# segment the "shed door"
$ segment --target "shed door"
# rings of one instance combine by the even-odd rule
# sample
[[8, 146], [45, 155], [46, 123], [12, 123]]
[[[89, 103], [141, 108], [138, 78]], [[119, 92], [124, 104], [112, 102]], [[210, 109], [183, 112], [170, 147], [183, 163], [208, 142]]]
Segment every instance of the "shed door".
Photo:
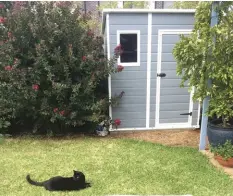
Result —
[[175, 45], [180, 39], [179, 34], [188, 34], [191, 32], [188, 30], [159, 30], [158, 37], [158, 48], [157, 71], [157, 77], [156, 110], [156, 127], [161, 128], [180, 128], [191, 127], [193, 103], [192, 102], [191, 95], [188, 91], [188, 87], [186, 84], [185, 88], [181, 88], [180, 85], [181, 79], [177, 76], [176, 71], [176, 63], [172, 53], [172, 51]]

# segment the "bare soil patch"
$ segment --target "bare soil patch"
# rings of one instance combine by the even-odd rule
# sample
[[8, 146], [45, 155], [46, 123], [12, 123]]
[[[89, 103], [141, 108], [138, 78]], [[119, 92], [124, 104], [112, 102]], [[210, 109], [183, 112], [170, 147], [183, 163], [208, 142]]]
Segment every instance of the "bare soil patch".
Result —
[[166, 145], [175, 146], [186, 146], [198, 148], [199, 147], [200, 131], [199, 129], [195, 130], [164, 130], [144, 131], [129, 131], [121, 132], [123, 131], [115, 132], [111, 132], [109, 137], [116, 138], [129, 138], [134, 139], [147, 141]]

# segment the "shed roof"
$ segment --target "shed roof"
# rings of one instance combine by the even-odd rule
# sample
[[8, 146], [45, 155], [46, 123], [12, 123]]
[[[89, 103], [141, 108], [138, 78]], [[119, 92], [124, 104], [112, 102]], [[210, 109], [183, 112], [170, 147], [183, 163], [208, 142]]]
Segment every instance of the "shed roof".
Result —
[[106, 22], [106, 15], [110, 13], [172, 13], [170, 14], [177, 13], [195, 13], [195, 9], [103, 9], [102, 14], [102, 34], [104, 33]]

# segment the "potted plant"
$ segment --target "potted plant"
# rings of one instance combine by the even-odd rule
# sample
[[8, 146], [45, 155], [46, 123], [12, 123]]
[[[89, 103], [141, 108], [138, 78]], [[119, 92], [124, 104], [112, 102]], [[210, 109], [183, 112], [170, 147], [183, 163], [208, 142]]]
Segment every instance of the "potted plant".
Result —
[[230, 167], [233, 168], [233, 145], [232, 145], [230, 140], [227, 140], [223, 145], [219, 145], [216, 147], [215, 147], [211, 145], [210, 148], [211, 152], [214, 153], [214, 157], [218, 162], [221, 165], [226, 167]]
[[233, 13], [228, 8], [233, 5], [233, 2], [223, 2], [217, 7], [218, 19], [218, 24], [212, 27], [210, 26], [211, 16], [212, 6], [212, 2], [200, 2], [196, 10], [194, 28], [190, 36], [185, 36], [181, 35], [181, 39], [175, 46], [173, 52], [175, 58], [177, 62], [177, 74], [182, 78], [181, 86], [183, 86], [186, 81], [190, 87], [190, 90], [193, 86], [195, 90], [192, 100], [202, 102], [208, 95], [210, 99], [208, 110], [205, 114], [209, 116], [210, 118], [207, 132], [209, 143], [213, 146], [223, 145], [229, 139], [233, 145], [233, 85], [233, 60], [232, 56], [233, 52], [232, 44], [233, 42], [232, 29], [230, 23], [233, 18]]

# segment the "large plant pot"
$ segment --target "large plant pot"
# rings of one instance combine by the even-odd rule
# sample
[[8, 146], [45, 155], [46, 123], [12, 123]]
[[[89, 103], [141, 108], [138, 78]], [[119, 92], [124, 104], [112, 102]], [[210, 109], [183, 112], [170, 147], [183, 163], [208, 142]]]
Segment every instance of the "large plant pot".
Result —
[[233, 168], [233, 158], [228, 158], [230, 159], [225, 160], [220, 156], [217, 155], [213, 157], [218, 161], [219, 164], [225, 167], [228, 167]]
[[208, 140], [211, 145], [217, 148], [218, 144], [222, 145], [228, 140], [230, 140], [233, 145], [233, 128], [224, 128], [218, 125], [221, 121], [219, 120], [212, 120], [212, 121], [208, 123], [207, 132]]

